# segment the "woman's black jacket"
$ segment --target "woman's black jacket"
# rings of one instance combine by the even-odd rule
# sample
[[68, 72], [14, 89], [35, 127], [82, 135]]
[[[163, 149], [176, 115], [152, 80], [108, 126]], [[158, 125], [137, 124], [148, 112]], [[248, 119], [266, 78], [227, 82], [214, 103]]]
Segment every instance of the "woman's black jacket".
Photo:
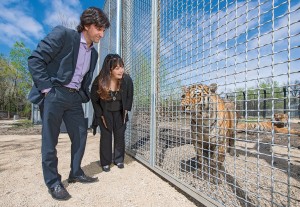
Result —
[[[100, 121], [102, 121], [101, 116], [104, 116], [107, 126], [110, 130], [112, 128], [112, 124], [109, 120], [107, 114], [108, 113], [106, 105], [107, 103], [108, 102], [100, 98], [99, 94], [97, 93], [98, 87], [98, 75], [94, 80], [91, 90], [91, 101], [93, 106], [94, 112], [92, 127], [93, 127], [94, 131], [93, 133], [95, 134], [95, 129], [100, 125]], [[126, 123], [128, 120], [128, 116], [129, 115], [125, 114], [125, 110], [127, 111], [131, 111], [133, 100], [133, 83], [131, 78], [128, 74], [124, 74], [122, 81], [121, 79], [120, 91], [122, 100], [123, 112], [123, 119], [125, 118]]]

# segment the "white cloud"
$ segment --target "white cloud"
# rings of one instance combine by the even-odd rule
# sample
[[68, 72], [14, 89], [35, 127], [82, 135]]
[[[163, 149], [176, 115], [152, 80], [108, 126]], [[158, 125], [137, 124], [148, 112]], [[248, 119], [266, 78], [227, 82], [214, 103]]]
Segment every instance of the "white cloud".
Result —
[[45, 2], [46, 8], [47, 8], [45, 12], [45, 18], [44, 23], [49, 26], [51, 27], [55, 27], [55, 26], [64, 24], [66, 26], [73, 27], [74, 30], [76, 26], [77, 26], [79, 22], [79, 18], [83, 10], [79, 0], [70, 0], [66, 1], [58, 0], [52, 0], [54, 1], [49, 1]]
[[16, 41], [23, 41], [26, 43], [33, 44], [33, 40], [42, 38], [44, 35], [44, 31], [42, 25], [32, 17], [30, 16], [31, 14], [22, 7], [16, 3], [20, 1], [12, 0], [8, 0], [10, 1], [5, 1], [0, 3], [0, 22], [1, 26], [0, 43], [10, 46]]
[[[53, 1], [45, 0], [39, 0], [39, 4], [44, 6], [38, 7], [29, 0], [22, 0], [22, 4], [20, 4], [20, 0], [6, 0], [4, 1], [0, 1], [0, 22], [1, 28], [0, 39], [0, 43], [9, 47], [10, 47], [17, 41], [23, 41], [28, 47], [33, 48], [36, 46], [37, 42], [41, 40], [46, 34], [45, 27], [48, 31], [47, 26], [52, 27], [63, 24], [67, 26], [71, 27], [75, 29], [79, 22], [79, 18], [82, 11], [82, 6], [79, 0], [51, 0]], [[37, 9], [45, 10], [43, 17], [37, 17], [41, 19], [35, 19], [34, 15]]]
[[15, 42], [16, 41], [20, 39], [26, 41], [30, 41], [30, 39], [25, 35], [18, 30], [12, 25], [8, 24], [4, 24], [0, 23], [0, 28], [6, 32], [1, 32], [0, 35], [0, 41], [4, 43], [2, 44], [6, 44], [10, 46], [14, 44]]

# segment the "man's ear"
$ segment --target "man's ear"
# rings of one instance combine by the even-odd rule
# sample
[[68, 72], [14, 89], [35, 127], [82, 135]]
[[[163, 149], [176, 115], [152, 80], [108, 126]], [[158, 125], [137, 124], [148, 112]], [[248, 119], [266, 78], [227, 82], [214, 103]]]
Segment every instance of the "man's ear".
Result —
[[91, 25], [84, 25], [84, 30], [88, 31]]

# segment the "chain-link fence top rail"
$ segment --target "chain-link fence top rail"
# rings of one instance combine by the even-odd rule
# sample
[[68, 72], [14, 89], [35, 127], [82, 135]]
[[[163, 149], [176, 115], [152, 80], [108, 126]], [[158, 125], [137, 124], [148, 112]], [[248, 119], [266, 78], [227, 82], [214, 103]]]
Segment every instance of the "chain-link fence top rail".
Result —
[[[125, 63], [125, 67], [133, 79], [135, 88], [133, 109], [127, 131], [127, 151], [136, 155], [139, 160], [150, 161], [150, 139], [156, 139], [155, 167], [201, 195], [206, 195], [221, 205], [228, 206], [300, 206], [299, 198], [300, 192], [299, 120], [300, 56], [299, 40], [300, 32], [300, 2], [295, 0], [291, 1], [277, 0], [250, 0], [246, 1], [224, 0], [158, 0], [157, 45], [157, 57], [151, 53], [152, 4], [151, 0], [123, 1], [122, 6], [123, 19], [122, 30], [122, 53]], [[152, 100], [151, 91], [152, 70], [151, 65], [153, 58], [157, 58], [156, 99], [156, 137], [149, 136], [154, 127], [150, 125]]]

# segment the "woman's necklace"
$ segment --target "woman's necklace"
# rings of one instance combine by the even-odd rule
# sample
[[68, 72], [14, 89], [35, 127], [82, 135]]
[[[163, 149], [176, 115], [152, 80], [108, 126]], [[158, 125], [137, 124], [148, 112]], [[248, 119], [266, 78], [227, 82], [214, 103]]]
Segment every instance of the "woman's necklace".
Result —
[[110, 91], [110, 95], [111, 95], [113, 101], [117, 100], [116, 99], [116, 98], [118, 91], [112, 92], [114, 91]]
[[116, 99], [116, 97], [118, 93], [118, 89], [115, 90], [117, 91], [113, 91], [110, 87], [109, 91], [110, 89], [110, 96], [111, 96], [113, 101], [117, 100]]
[[113, 92], [111, 88], [108, 90], [110, 91], [110, 95], [113, 101], [117, 100], [116, 99], [117, 93], [118, 95], [118, 90], [114, 91]]

